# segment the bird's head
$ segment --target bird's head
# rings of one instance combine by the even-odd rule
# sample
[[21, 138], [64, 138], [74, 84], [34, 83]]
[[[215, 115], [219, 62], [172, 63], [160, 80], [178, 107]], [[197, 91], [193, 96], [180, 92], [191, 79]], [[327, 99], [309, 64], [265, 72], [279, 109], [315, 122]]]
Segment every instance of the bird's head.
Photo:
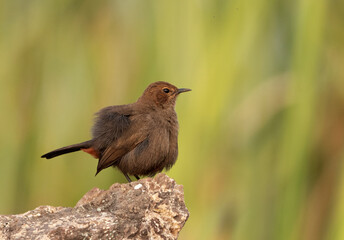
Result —
[[176, 99], [179, 94], [184, 92], [191, 91], [191, 89], [183, 88], [178, 88], [171, 84], [166, 82], [160, 81], [159, 82], [155, 82], [149, 85], [145, 90], [143, 94], [138, 100], [138, 102], [150, 104], [152, 104], [159, 107], [164, 108], [174, 107], [175, 105]]

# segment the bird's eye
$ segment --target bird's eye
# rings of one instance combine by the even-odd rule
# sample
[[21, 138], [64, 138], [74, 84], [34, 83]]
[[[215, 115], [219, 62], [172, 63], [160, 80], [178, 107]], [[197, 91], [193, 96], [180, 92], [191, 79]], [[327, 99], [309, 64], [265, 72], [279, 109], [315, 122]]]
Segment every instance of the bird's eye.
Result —
[[170, 90], [168, 88], [164, 88], [163, 90], [165, 93], [169, 93]]

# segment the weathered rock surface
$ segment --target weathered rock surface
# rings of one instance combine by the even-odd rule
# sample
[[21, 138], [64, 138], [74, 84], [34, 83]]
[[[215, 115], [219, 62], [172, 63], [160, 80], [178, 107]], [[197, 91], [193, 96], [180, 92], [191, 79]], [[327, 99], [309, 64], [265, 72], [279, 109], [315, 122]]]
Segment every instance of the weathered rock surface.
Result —
[[174, 180], [168, 177], [164, 174], [159, 174], [154, 178], [146, 178], [129, 184], [121, 184], [115, 183], [107, 190], [102, 190], [95, 188], [90, 191], [83, 196], [74, 208], [70, 208], [46, 206], [41, 206], [31, 211], [17, 215], [0, 215], [0, 239], [177, 239], [179, 233], [188, 218], [189, 214], [184, 202], [183, 186], [176, 184]]

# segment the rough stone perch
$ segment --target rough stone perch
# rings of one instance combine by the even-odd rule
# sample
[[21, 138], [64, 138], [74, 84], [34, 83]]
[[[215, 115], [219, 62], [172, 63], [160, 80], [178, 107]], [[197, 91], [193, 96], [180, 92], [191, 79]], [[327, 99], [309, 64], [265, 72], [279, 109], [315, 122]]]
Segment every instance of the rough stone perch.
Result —
[[31, 211], [17, 215], [0, 215], [0, 239], [177, 239], [179, 233], [188, 218], [189, 214], [184, 202], [183, 186], [176, 184], [174, 180], [168, 177], [164, 174], [159, 174], [154, 178], [146, 178], [132, 183], [124, 184], [115, 183], [107, 191], [95, 188], [84, 195], [79, 201], [74, 208], [70, 208], [46, 206], [41, 206]]

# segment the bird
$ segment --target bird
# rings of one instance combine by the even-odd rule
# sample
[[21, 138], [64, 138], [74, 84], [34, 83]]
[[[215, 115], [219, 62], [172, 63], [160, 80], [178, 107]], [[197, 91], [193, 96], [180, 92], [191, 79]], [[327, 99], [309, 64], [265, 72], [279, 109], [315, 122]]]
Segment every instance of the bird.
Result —
[[168, 170], [175, 164], [178, 154], [178, 132], [179, 126], [175, 109], [176, 100], [179, 94], [190, 91], [192, 89], [184, 88], [179, 88], [167, 82], [159, 81], [150, 84], [136, 102], [125, 105], [114, 105], [103, 108], [96, 113], [95, 120], [92, 129], [92, 138], [90, 140], [56, 149], [41, 156], [43, 158], [50, 159], [65, 154], [78, 151], [82, 151], [91, 155], [98, 160], [96, 175], [101, 171], [111, 166], [119, 169], [123, 174], [128, 182], [132, 182], [130, 175], [134, 176], [138, 180], [143, 176], [153, 176], [164, 169]]

